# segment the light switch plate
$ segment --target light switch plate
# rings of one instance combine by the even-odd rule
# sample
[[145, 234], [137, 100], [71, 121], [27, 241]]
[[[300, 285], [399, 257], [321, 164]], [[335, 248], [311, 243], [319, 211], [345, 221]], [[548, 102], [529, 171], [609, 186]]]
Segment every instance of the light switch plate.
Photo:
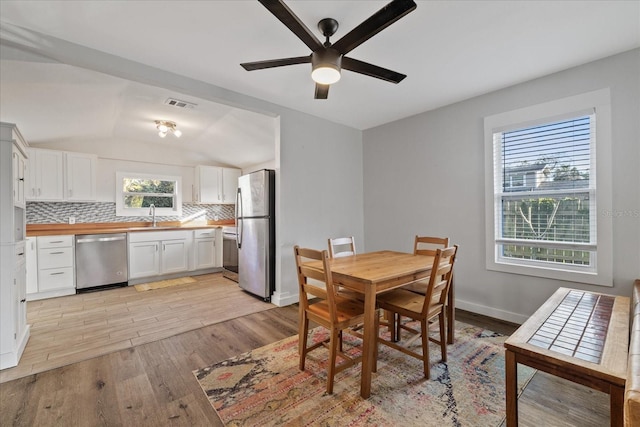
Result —
[[68, 223], [71, 224], [75, 224], [76, 222], [76, 218], [74, 216], [70, 216], [68, 219]]

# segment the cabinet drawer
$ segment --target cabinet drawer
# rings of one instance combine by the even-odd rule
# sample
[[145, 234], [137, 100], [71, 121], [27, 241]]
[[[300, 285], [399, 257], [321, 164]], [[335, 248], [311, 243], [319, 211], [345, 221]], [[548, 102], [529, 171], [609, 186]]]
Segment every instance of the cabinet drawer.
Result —
[[57, 236], [37, 236], [38, 249], [48, 248], [69, 247], [73, 246], [73, 235], [59, 235]]
[[205, 238], [211, 238], [215, 237], [216, 229], [197, 229], [199, 230], [194, 230], [194, 236], [196, 239]]
[[72, 267], [67, 267], [65, 268], [60, 268], [41, 270], [38, 273], [38, 291], [43, 292], [57, 289], [70, 288], [75, 288], [75, 286]]
[[74, 264], [73, 259], [73, 248], [69, 247], [66, 248], [38, 249], [38, 269], [40, 270], [52, 268], [73, 267]]

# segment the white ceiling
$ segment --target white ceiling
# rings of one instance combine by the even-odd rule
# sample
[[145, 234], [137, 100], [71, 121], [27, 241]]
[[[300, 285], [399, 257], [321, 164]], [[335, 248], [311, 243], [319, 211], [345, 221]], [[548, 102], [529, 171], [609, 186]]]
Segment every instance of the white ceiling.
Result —
[[[360, 129], [366, 129], [624, 51], [640, 47], [640, 1], [418, 1], [417, 9], [352, 51], [348, 56], [409, 75], [397, 85], [344, 70], [341, 81], [331, 87], [328, 100], [313, 100], [314, 87], [307, 64], [247, 72], [238, 65], [243, 62], [308, 55], [308, 48], [257, 1], [45, 1], [1, 1], [0, 16], [4, 22], [185, 76]], [[71, 67], [59, 65], [2, 60], [2, 121], [8, 108], [22, 108], [19, 114], [35, 114], [43, 104], [43, 116], [53, 109], [72, 118], [79, 132], [133, 131], [136, 118], [156, 119], [166, 111], [156, 102], [177, 94]], [[322, 39], [316, 25], [321, 18], [332, 17], [341, 23], [333, 42], [385, 5], [388, 1], [286, 1], [290, 8]], [[207, 135], [217, 116], [236, 115], [223, 131], [234, 133], [232, 122], [243, 124], [253, 118], [265, 120], [250, 131], [259, 134], [272, 125], [272, 118], [188, 98], [203, 107], [196, 118], [170, 112], [185, 132], [192, 124], [197, 135]], [[38, 102], [44, 87], [71, 103]], [[98, 105], [88, 99], [100, 99]]]

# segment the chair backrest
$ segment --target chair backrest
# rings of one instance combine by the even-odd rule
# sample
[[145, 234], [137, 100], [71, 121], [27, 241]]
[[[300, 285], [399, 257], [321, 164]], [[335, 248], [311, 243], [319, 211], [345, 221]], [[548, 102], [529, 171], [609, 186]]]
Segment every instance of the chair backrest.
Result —
[[458, 247], [457, 245], [443, 249], [437, 249], [435, 255], [431, 274], [425, 297], [422, 313], [426, 316], [431, 306], [439, 304], [445, 304], [453, 273], [453, 267]]
[[[308, 294], [326, 300], [329, 307], [330, 317], [333, 323], [337, 323], [336, 304], [336, 290], [330, 272], [330, 262], [327, 250], [320, 251], [306, 248], [301, 248], [296, 245], [294, 251], [299, 287], [299, 303], [302, 309], [306, 310], [309, 307]], [[313, 261], [321, 261], [321, 263], [315, 263], [312, 268], [305, 264]], [[326, 284], [323, 288], [311, 282], [318, 281]]]
[[329, 257], [334, 258], [346, 256], [355, 255], [356, 253], [354, 237], [353, 236], [347, 237], [331, 239], [328, 239]]
[[449, 247], [449, 238], [447, 237], [442, 238], [438, 237], [420, 236], [415, 235], [414, 252], [415, 255], [422, 255], [435, 256], [437, 248], [443, 249]]

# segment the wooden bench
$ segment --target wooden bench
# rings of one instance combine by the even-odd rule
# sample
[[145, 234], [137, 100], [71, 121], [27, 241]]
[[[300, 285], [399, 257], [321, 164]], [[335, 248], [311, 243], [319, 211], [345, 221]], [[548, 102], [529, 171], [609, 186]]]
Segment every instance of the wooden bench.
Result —
[[627, 377], [625, 387], [624, 414], [624, 426], [629, 427], [640, 427], [640, 279], [634, 281], [632, 293], [631, 320], [630, 341], [627, 368]]
[[627, 364], [628, 358], [630, 298], [564, 288], [560, 288], [521, 326], [505, 341], [506, 401], [506, 427], [518, 426], [517, 389], [517, 364], [523, 364], [606, 393], [610, 395], [611, 427], [623, 426], [625, 401], [625, 386], [627, 382]]

